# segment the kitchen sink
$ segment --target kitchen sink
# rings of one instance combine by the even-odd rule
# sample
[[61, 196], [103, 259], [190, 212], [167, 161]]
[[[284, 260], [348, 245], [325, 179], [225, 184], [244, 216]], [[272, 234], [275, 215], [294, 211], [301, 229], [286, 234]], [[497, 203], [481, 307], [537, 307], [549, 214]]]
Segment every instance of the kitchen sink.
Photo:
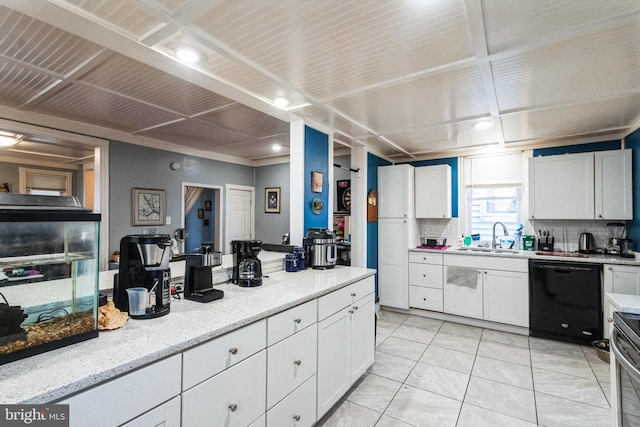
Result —
[[461, 247], [456, 250], [463, 251], [489, 253], [514, 254], [518, 254], [520, 251], [516, 249], [498, 248], [493, 249], [486, 247]]

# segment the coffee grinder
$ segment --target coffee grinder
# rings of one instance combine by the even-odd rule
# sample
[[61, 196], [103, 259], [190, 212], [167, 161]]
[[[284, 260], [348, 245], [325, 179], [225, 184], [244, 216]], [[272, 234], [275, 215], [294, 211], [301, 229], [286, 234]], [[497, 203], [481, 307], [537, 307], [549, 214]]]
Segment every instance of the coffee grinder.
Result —
[[242, 287], [254, 287], [262, 285], [262, 279], [261, 262], [257, 257], [258, 253], [262, 250], [262, 241], [256, 240], [236, 240], [231, 242], [233, 258], [233, 265], [232, 282]]
[[146, 319], [158, 317], [168, 314], [170, 310], [170, 270], [169, 263], [170, 257], [171, 239], [169, 235], [154, 234], [156, 235], [128, 235], [122, 238], [120, 244], [120, 252], [119, 271], [114, 278], [113, 302], [120, 311], [129, 311], [129, 301], [126, 289], [137, 287], [143, 287], [149, 289], [149, 301], [147, 305], [145, 314], [129, 316], [135, 319]]
[[213, 245], [210, 243], [203, 243], [199, 252], [187, 254], [186, 258], [184, 299], [200, 302], [207, 302], [222, 298], [224, 294], [223, 290], [213, 289], [212, 276], [212, 268], [222, 264], [221, 252], [212, 250]]

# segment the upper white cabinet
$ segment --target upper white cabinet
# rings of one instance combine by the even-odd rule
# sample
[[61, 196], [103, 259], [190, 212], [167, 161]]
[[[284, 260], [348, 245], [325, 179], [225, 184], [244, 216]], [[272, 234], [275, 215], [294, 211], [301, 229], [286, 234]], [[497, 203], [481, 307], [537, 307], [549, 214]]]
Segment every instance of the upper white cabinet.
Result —
[[451, 218], [451, 167], [448, 165], [436, 165], [415, 168], [415, 218]]
[[580, 153], [552, 156], [538, 157], [530, 159], [529, 169], [530, 203], [531, 217], [537, 219], [594, 219], [594, 168], [593, 153]]
[[607, 151], [540, 157], [530, 159], [529, 167], [530, 201], [531, 218], [538, 219], [614, 219], [619, 220], [632, 219], [632, 197], [631, 150], [613, 150]]
[[414, 188], [414, 167], [410, 165], [404, 165], [382, 166], [378, 168], [378, 218], [403, 218], [414, 217], [414, 204], [413, 200]]
[[632, 192], [632, 149], [626, 149], [624, 150], [615, 150], [598, 152], [594, 153], [595, 157], [595, 219], [608, 219], [629, 220], [633, 219]]

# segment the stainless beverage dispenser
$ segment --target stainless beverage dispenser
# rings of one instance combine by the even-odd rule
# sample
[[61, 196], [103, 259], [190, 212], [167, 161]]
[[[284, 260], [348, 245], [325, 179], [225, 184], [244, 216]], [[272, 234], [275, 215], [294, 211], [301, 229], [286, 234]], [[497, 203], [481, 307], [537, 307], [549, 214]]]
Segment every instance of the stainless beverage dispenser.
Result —
[[223, 290], [213, 289], [212, 274], [212, 268], [221, 265], [221, 252], [212, 250], [212, 244], [204, 242], [199, 252], [187, 254], [186, 258], [184, 298], [190, 300], [201, 302], [207, 302], [222, 298], [224, 294]]
[[129, 311], [129, 301], [126, 289], [137, 287], [143, 287], [148, 289], [150, 295], [145, 314], [137, 315], [130, 315], [131, 318], [144, 319], [159, 317], [168, 314], [170, 310], [170, 270], [169, 263], [170, 257], [171, 239], [169, 235], [129, 235], [122, 238], [120, 244], [120, 252], [119, 273], [114, 276], [114, 283], [113, 300], [116, 307], [122, 311]]

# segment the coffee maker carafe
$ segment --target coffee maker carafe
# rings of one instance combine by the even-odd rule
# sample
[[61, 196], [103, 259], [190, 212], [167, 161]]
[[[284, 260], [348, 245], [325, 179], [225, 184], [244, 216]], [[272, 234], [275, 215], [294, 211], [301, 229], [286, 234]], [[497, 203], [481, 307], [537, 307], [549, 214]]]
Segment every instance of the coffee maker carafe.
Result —
[[144, 315], [131, 315], [132, 318], [145, 319], [158, 317], [168, 314], [170, 310], [170, 270], [169, 263], [170, 257], [171, 239], [169, 235], [129, 235], [122, 238], [120, 244], [120, 251], [119, 272], [114, 277], [113, 301], [117, 308], [123, 311], [129, 311], [129, 301], [126, 289], [138, 287], [145, 287], [150, 294]]
[[256, 257], [262, 248], [262, 242], [258, 240], [237, 240], [231, 242], [233, 258], [233, 265], [232, 282], [242, 287], [254, 287], [262, 285], [262, 280], [261, 261]]
[[186, 258], [184, 298], [190, 300], [201, 302], [207, 302], [222, 298], [224, 294], [223, 290], [213, 289], [212, 271], [213, 267], [221, 265], [221, 252], [212, 250], [212, 243], [203, 243], [199, 252], [187, 254]]

